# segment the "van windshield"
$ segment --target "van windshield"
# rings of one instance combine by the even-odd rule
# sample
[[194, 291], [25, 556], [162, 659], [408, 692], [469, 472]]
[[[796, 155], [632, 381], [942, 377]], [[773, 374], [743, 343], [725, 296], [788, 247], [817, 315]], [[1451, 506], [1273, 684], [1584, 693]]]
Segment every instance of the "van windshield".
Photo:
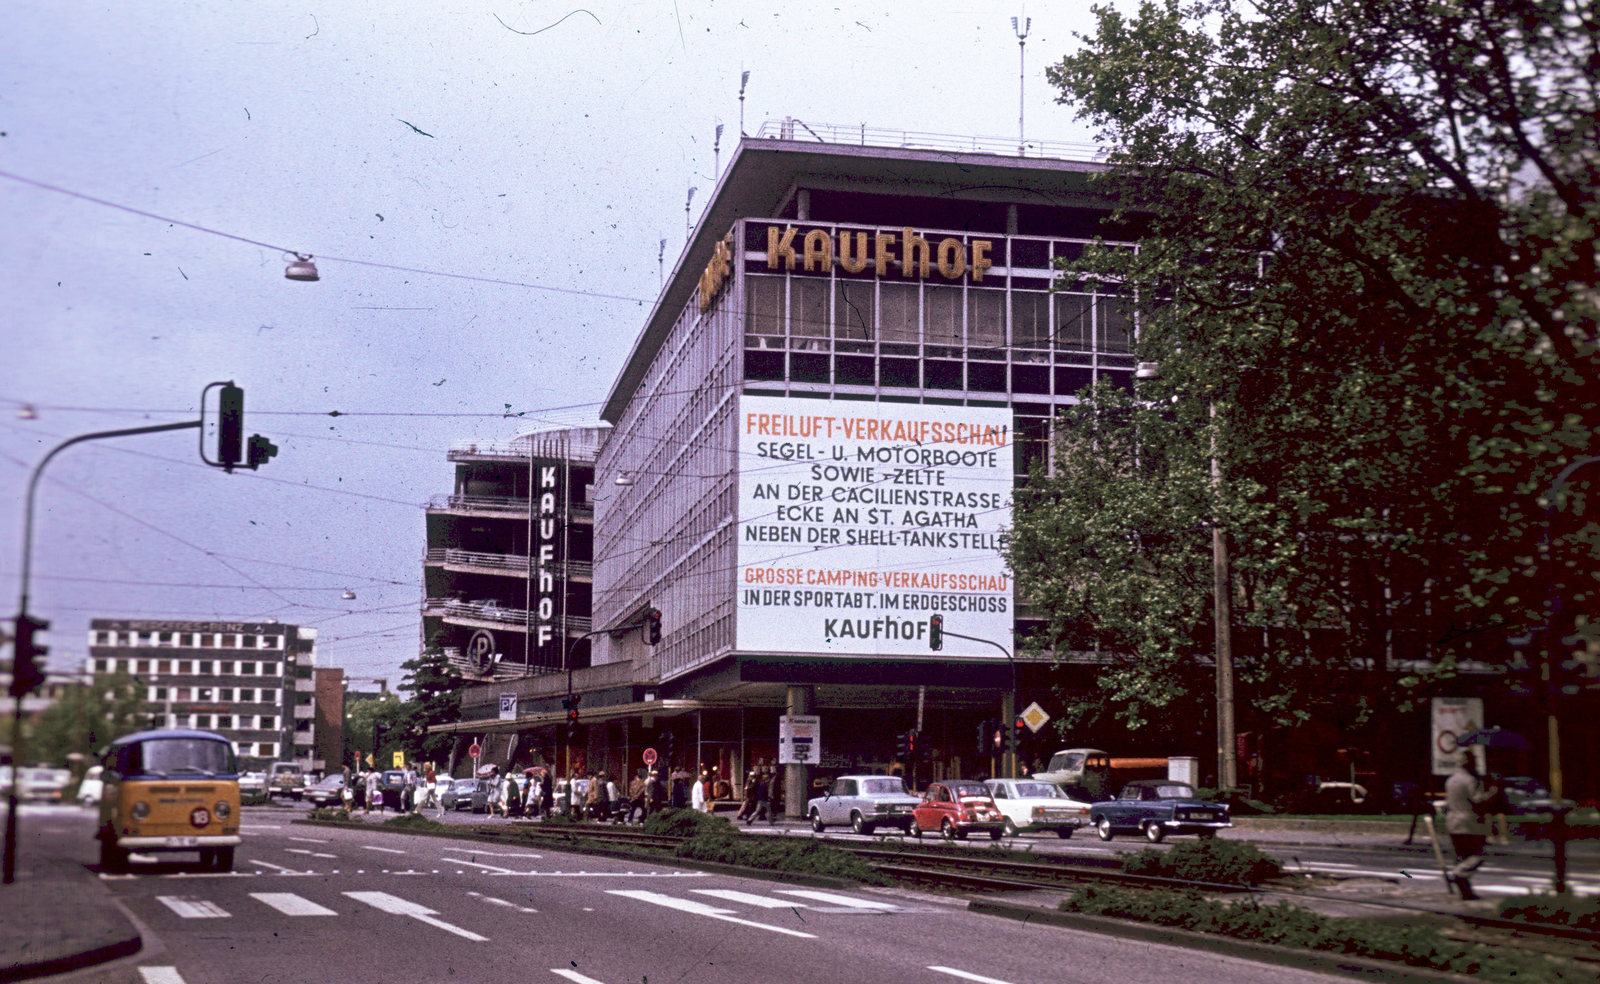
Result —
[[117, 770], [126, 776], [154, 775], [164, 778], [187, 774], [197, 774], [212, 778], [222, 775], [234, 775], [237, 770], [232, 748], [226, 742], [194, 738], [158, 738], [133, 743], [122, 747], [117, 753]]

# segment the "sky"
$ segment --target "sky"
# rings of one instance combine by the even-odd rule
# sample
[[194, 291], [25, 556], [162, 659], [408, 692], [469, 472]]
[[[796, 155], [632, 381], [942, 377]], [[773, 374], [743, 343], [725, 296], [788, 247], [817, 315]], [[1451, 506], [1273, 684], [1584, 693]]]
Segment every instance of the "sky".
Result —
[[[715, 182], [714, 132], [723, 123], [722, 165], [738, 137], [740, 71], [749, 71], [744, 127], [783, 118], [944, 134], [1015, 137], [1019, 120], [1019, 50], [1010, 15], [1032, 17], [1022, 96], [1028, 139], [1086, 142], [1094, 135], [1055, 101], [1043, 73], [1093, 27], [1088, 5], [897, 4], [840, 6], [658, 0], [643, 3], [435, 2], [264, 4], [208, 2], [93, 5], [72, 0], [12, 0], [0, 44], [0, 487], [10, 515], [0, 519], [0, 608], [9, 620], [20, 585], [24, 496], [30, 471], [55, 443], [80, 433], [195, 420], [203, 387], [227, 379], [245, 388], [246, 434], [266, 434], [281, 450], [262, 470], [228, 474], [200, 463], [194, 430], [93, 442], [62, 452], [39, 485], [30, 611], [50, 622], [51, 668], [71, 670], [83, 661], [90, 618], [277, 620], [319, 629], [318, 664], [395, 684], [419, 645], [425, 502], [452, 489], [451, 442], [507, 440], [523, 428], [592, 423], [660, 287], [661, 239], [669, 275], [684, 242], [688, 188], [696, 220]], [[315, 255], [322, 279], [312, 284], [284, 279], [285, 249]], [[237, 241], [38, 187], [42, 184], [237, 237]]]

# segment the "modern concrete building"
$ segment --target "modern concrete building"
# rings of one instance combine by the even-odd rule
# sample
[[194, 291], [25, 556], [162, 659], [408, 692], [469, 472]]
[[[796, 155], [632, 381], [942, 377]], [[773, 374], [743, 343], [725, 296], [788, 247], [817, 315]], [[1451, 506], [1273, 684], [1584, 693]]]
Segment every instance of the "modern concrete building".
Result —
[[275, 761], [298, 761], [309, 771], [329, 768], [329, 763], [318, 753], [316, 739], [315, 628], [269, 622], [217, 622], [93, 619], [88, 636], [90, 672], [96, 674], [127, 673], [146, 687], [147, 709], [156, 725], [197, 728], [222, 734], [233, 742], [245, 769], [259, 770]]

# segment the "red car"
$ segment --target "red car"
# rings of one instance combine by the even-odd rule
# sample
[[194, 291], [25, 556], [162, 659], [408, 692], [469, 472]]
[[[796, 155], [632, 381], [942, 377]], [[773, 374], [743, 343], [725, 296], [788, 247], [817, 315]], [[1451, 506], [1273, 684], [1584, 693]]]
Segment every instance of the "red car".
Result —
[[971, 832], [987, 832], [992, 840], [999, 840], [1004, 833], [1004, 818], [986, 786], [980, 782], [952, 780], [932, 783], [926, 791], [921, 802], [913, 811], [912, 835], [920, 838], [924, 832], [938, 831], [945, 839], [966, 839]]

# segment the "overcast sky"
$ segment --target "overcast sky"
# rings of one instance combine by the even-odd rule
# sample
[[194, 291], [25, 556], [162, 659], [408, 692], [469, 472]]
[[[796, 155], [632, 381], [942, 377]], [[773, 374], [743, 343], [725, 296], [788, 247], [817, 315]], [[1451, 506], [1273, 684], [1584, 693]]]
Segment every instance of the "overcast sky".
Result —
[[[844, 6], [657, 0], [643, 3], [437, 2], [258, 4], [219, 2], [110, 4], [12, 0], [0, 40], [0, 171], [286, 249], [613, 296], [608, 298], [407, 273], [319, 259], [320, 283], [286, 281], [281, 252], [183, 228], [0, 178], [0, 482], [11, 515], [0, 517], [0, 610], [9, 620], [17, 593], [27, 472], [59, 439], [85, 432], [193, 419], [203, 385], [231, 378], [246, 389], [246, 431], [267, 434], [282, 450], [261, 472], [227, 475], [198, 463], [194, 432], [133, 437], [75, 447], [56, 460], [41, 487], [31, 610], [51, 621], [52, 666], [81, 663], [89, 618], [276, 619], [320, 628], [320, 663], [398, 683], [399, 664], [417, 652], [425, 500], [452, 489], [451, 441], [507, 439], [531, 422], [592, 422], [658, 289], [658, 242], [665, 238], [668, 273], [683, 245], [686, 189], [697, 185], [696, 217], [714, 183], [713, 133], [724, 122], [723, 163], [738, 138], [740, 69], [750, 70], [746, 130], [772, 117], [963, 135], [1016, 136], [1019, 50], [1003, 5], [901, 4]], [[1087, 4], [1033, 5], [1025, 107], [1029, 138], [1086, 142], [1091, 135], [1054, 101], [1042, 73], [1092, 27]]]

